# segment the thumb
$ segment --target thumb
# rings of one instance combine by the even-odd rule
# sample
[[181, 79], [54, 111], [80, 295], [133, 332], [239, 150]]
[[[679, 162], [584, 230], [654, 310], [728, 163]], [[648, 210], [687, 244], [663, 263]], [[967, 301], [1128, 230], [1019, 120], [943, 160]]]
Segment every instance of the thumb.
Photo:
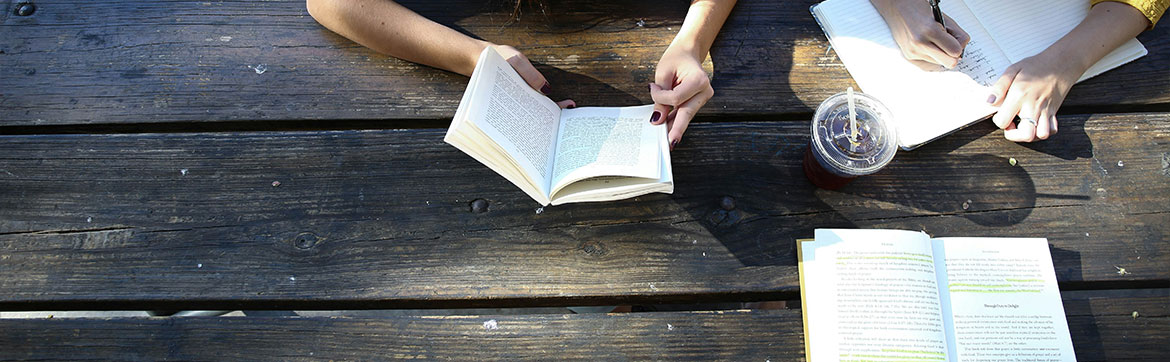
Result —
[[[654, 110], [649, 121], [655, 125], [659, 125], [665, 123], [667, 117], [665, 116], [671, 112], [672, 107], [671, 105], [655, 102], [654, 106]], [[649, 89], [653, 99], [655, 94], [663, 92], [665, 89], [657, 84], [653, 83], [649, 83]]]
[[525, 81], [529, 85], [534, 89], [542, 93], [546, 94], [550, 92], [551, 88], [545, 77], [533, 66], [526, 56], [518, 52], [514, 55], [507, 58], [507, 61]]
[[987, 102], [992, 105], [1000, 108], [992, 118], [993, 123], [999, 128], [1004, 129], [1009, 125], [1018, 112], [1021, 106], [1018, 99], [1005, 105], [1005, 99], [1012, 83], [1019, 71], [1017, 67], [1011, 66], [1005, 72], [991, 87], [991, 94], [987, 97]]
[[1019, 71], [1018, 67], [1012, 66], [1005, 71], [991, 87], [992, 92], [987, 99], [988, 103], [994, 106], [1001, 106], [1012, 82]]

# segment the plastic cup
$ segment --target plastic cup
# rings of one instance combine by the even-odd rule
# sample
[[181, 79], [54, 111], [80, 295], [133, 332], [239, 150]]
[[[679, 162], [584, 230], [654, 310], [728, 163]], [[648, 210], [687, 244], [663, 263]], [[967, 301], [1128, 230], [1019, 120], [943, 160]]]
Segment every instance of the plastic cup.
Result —
[[896, 130], [892, 123], [889, 110], [876, 99], [861, 92], [853, 92], [856, 118], [856, 134], [850, 118], [848, 93], [842, 92], [830, 97], [820, 104], [813, 118], [811, 126], [811, 140], [804, 155], [803, 168], [808, 179], [819, 188], [830, 190], [840, 189], [857, 177], [871, 174], [878, 171], [892, 160], [898, 148]]

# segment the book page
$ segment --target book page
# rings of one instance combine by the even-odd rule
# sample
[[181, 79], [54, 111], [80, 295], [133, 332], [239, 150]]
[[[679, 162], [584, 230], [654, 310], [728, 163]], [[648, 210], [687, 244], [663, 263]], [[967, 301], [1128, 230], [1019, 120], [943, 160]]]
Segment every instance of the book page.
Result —
[[660, 155], [660, 175], [658, 179], [617, 176], [602, 176], [590, 178], [574, 182], [565, 186], [552, 195], [552, 204], [556, 205], [573, 202], [596, 201], [606, 201], [624, 199], [654, 192], [673, 193], [674, 188], [672, 167], [666, 129], [662, 127], [658, 133], [659, 141], [657, 141]]
[[969, 7], [991, 35], [999, 43], [1005, 54], [1013, 63], [1041, 52], [1069, 32], [1088, 15], [1090, 0], [979, 0], [970, 2]]
[[802, 306], [807, 314], [807, 340], [810, 360], [894, 360], [947, 361], [947, 348], [931, 243], [925, 233], [891, 230], [855, 230], [817, 229], [814, 242], [801, 243], [802, 292], [806, 301]]
[[952, 354], [960, 361], [1002, 361], [1006, 360], [1047, 361], [1076, 361], [1046, 239], [1002, 238], [940, 238], [932, 240], [936, 254], [936, 264], [946, 265], [940, 269], [939, 282], [945, 313]]
[[553, 156], [559, 124], [560, 108], [548, 98], [532, 89], [499, 54], [489, 47], [484, 50], [489, 56], [481, 57], [481, 64], [477, 64], [476, 73], [482, 73], [471, 99], [472, 107], [467, 114], [468, 118], [501, 148], [508, 153], [540, 188], [543, 194], [549, 195], [548, 182], [552, 174]]
[[942, 9], [970, 34], [971, 39], [956, 69], [930, 71], [922, 69], [905, 59], [884, 20], [868, 0], [828, 0], [816, 6], [814, 12], [829, 38], [833, 48], [863, 91], [881, 100], [893, 114], [899, 138], [899, 146], [909, 149], [987, 117], [996, 110], [985, 102], [991, 91], [989, 87], [1011, 63], [987, 32], [962, 1], [946, 1], [941, 3]]
[[[969, 8], [987, 31], [999, 45], [1009, 60], [1014, 63], [1039, 53], [1046, 49], [1071, 31], [1088, 16], [1091, 4], [1089, 0], [980, 0], [970, 1]], [[1145, 55], [1147, 50], [1135, 39], [1131, 39], [1090, 68], [1077, 82], [1086, 79]]]
[[563, 110], [556, 142], [555, 158], [552, 176], [552, 194], [574, 181], [600, 176], [623, 176], [656, 179], [660, 177], [660, 160], [659, 147], [662, 140], [660, 136], [666, 125], [653, 125], [648, 122], [654, 105], [632, 107], [585, 107]]

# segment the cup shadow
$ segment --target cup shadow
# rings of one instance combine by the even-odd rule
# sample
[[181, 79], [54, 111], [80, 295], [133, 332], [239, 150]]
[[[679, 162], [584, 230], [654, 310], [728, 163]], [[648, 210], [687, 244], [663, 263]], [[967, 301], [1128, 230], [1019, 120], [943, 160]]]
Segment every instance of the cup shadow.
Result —
[[[1024, 168], [1011, 166], [1009, 158], [990, 154], [961, 155], [911, 152], [901, 154], [885, 169], [876, 174], [859, 178], [838, 193], [858, 198], [904, 206], [897, 211], [885, 211], [884, 217], [907, 216], [924, 213], [956, 215], [983, 226], [1004, 227], [1017, 224], [1029, 216], [1036, 203], [1037, 195], [1033, 181]], [[880, 217], [877, 215], [866, 215], [862, 217]]]

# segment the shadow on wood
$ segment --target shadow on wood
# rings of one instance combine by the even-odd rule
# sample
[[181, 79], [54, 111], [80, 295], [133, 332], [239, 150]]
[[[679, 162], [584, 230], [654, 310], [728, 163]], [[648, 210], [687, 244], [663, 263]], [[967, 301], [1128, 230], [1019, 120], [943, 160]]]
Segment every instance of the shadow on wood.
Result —
[[[795, 240], [812, 237], [815, 228], [853, 228], [857, 226], [837, 210], [813, 196], [816, 189], [804, 176], [801, 162], [807, 138], [800, 127], [764, 127], [756, 129], [720, 129], [721, 140], [692, 138], [690, 147], [680, 146], [672, 155], [677, 185], [682, 185], [672, 197], [717, 240], [745, 266], [796, 266]], [[721, 147], [708, 143], [729, 142]], [[702, 167], [705, 171], [694, 170]]]
[[[962, 155], [940, 155], [936, 153], [911, 153], [899, 154], [893, 164], [877, 174], [860, 178], [839, 191], [842, 194], [882, 203], [892, 203], [934, 214], [956, 214], [982, 226], [1003, 227], [1017, 224], [1030, 215], [1036, 203], [1036, 189], [1031, 177], [1024, 168], [1011, 166], [1009, 158], [988, 154]], [[818, 193], [838, 203], [838, 196], [827, 192]], [[884, 218], [904, 217], [897, 212], [889, 212]], [[919, 184], [919, 180], [929, 180], [930, 185]], [[955, 235], [935, 235], [940, 236], [959, 236]]]
[[1073, 117], [1058, 117], [1058, 133], [1052, 135], [1046, 140], [1029, 143], [1021, 143], [1024, 147], [1066, 160], [1074, 160], [1082, 158], [1094, 158], [1093, 142], [1085, 131], [1085, 118]]

